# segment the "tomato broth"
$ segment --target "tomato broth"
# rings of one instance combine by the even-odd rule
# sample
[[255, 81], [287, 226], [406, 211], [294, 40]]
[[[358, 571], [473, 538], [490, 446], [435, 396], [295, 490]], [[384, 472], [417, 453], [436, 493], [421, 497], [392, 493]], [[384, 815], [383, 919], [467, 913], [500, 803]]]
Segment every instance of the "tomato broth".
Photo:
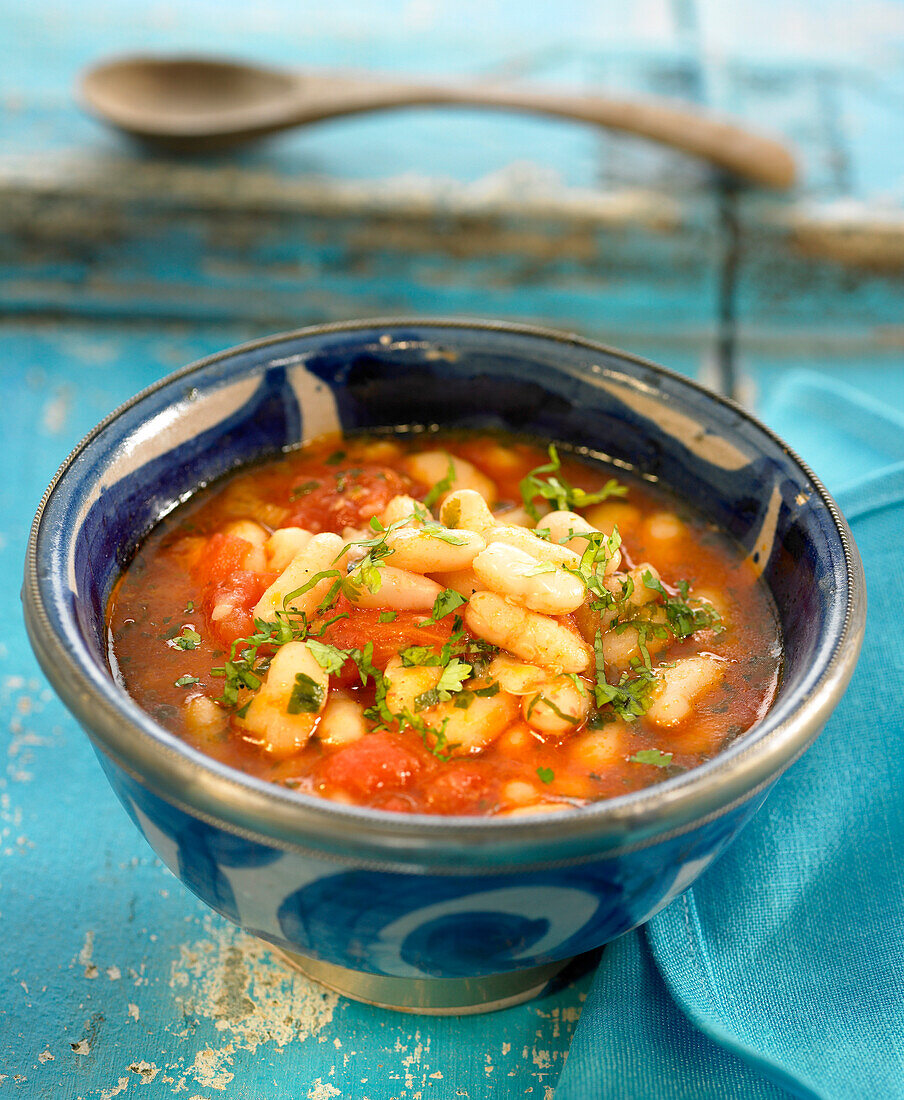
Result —
[[401, 812], [509, 816], [551, 812], [644, 788], [707, 760], [753, 725], [771, 706], [782, 670], [779, 628], [769, 593], [738, 547], [691, 508], [648, 482], [556, 450], [500, 434], [426, 434], [326, 437], [203, 489], [159, 523], [142, 544], [111, 596], [108, 613], [111, 666], [120, 684], [156, 721], [211, 757], [251, 775], [333, 800]]

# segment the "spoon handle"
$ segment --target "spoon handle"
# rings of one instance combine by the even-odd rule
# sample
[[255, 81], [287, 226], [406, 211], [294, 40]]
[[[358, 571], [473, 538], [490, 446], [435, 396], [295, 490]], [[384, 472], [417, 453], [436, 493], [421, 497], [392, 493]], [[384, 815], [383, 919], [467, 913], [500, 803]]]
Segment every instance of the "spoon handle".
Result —
[[333, 116], [410, 105], [467, 105], [496, 107], [573, 119], [644, 137], [694, 155], [728, 172], [758, 184], [783, 189], [793, 185], [797, 173], [792, 153], [781, 143], [689, 105], [654, 99], [620, 99], [603, 96], [562, 93], [553, 90], [511, 88], [493, 85], [447, 86], [383, 81], [379, 78], [351, 77], [337, 82], [319, 114], [309, 92], [303, 93], [304, 81], [301, 77], [298, 122]]

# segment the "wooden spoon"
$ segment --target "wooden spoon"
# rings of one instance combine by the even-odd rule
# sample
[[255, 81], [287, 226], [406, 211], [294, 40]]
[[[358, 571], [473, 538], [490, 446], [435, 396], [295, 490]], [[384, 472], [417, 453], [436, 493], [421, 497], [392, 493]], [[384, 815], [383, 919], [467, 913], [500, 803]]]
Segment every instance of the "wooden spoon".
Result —
[[691, 154], [748, 181], [777, 188], [789, 188], [796, 178], [793, 155], [780, 143], [686, 105], [654, 100], [627, 100], [533, 88], [503, 87], [489, 84], [451, 85], [396, 81], [366, 74], [298, 73], [221, 60], [188, 57], [158, 58], [137, 56], [107, 61], [87, 71], [82, 80], [82, 95], [93, 114], [132, 135], [177, 151], [196, 151], [229, 146], [265, 134], [337, 116], [409, 105], [448, 104], [506, 108], [579, 120], [642, 136]]

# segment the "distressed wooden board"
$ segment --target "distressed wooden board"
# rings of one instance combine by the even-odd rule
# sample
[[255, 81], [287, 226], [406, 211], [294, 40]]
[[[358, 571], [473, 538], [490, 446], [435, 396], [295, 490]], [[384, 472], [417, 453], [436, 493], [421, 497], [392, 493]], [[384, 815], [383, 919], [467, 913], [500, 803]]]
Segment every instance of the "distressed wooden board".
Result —
[[[898, 140], [904, 91], [899, 62], [903, 34], [896, 4], [879, 2], [861, 14], [841, 3], [731, 4], [644, 1], [627, 17], [616, 8], [571, 0], [552, 13], [526, 15], [513, 0], [477, 5], [360, 2], [341, 13], [318, 12], [299, 28], [295, 9], [286, 3], [222, 13], [205, 1], [178, 15], [149, 0], [128, 6], [128, 34], [123, 34], [121, 1], [70, 10], [2, 1], [0, 19], [16, 45], [0, 78], [7, 111], [0, 128], [0, 308], [54, 313], [64, 310], [224, 319], [245, 315], [266, 325], [294, 323], [304, 302], [307, 320], [388, 311], [480, 313], [555, 321], [612, 339], [650, 328], [707, 349], [725, 240], [712, 175], [688, 159], [641, 142], [576, 125], [488, 112], [415, 110], [336, 121], [273, 140], [230, 158], [184, 165], [149, 159], [81, 115], [71, 97], [77, 72], [94, 57], [130, 48], [235, 50], [286, 64], [340, 65], [474, 77], [497, 75], [683, 97], [777, 129], [797, 145], [803, 169], [801, 185], [788, 199], [744, 199], [742, 243], [767, 252], [744, 271], [755, 321], [758, 304], [779, 340], [797, 332], [802, 303], [824, 294], [824, 270], [833, 272], [840, 325], [865, 329], [896, 323], [904, 254], [904, 147]], [[776, 261], [790, 271], [778, 310], [771, 272]], [[778, 52], [771, 27], [783, 29]]]

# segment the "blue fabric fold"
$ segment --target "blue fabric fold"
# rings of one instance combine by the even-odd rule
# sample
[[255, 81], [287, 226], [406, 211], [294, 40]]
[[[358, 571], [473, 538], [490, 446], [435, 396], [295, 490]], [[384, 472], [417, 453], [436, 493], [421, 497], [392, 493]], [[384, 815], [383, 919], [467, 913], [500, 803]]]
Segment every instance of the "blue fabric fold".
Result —
[[900, 626], [904, 563], [904, 419], [846, 387], [800, 371], [778, 388], [762, 416], [816, 471], [835, 495], [851, 526], [864, 561], [870, 600], [863, 654], [848, 691], [816, 744], [779, 780], [759, 814], [724, 855], [696, 884], [646, 925], [606, 948], [556, 1091], [556, 1100], [684, 1100], [688, 1098], [796, 1096], [833, 1100], [904, 1099], [904, 654]]

